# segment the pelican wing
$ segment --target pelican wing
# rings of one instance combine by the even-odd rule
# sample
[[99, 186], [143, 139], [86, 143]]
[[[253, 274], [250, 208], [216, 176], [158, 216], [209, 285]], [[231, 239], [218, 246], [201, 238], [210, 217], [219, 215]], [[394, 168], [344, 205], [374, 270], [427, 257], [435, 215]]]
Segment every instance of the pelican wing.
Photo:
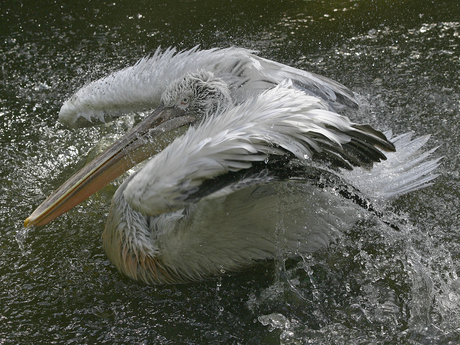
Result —
[[124, 192], [125, 198], [132, 208], [147, 215], [156, 215], [182, 208], [188, 203], [187, 198], [198, 191], [205, 181], [225, 174], [250, 169], [255, 163], [264, 162], [274, 156], [283, 156], [294, 157], [307, 165], [316, 156], [322, 159], [331, 158], [330, 162], [340, 161], [342, 166], [365, 166], [385, 158], [379, 149], [394, 150], [393, 145], [387, 141], [384, 135], [366, 126], [354, 124], [347, 118], [327, 110], [328, 106], [316, 97], [311, 97], [300, 91], [282, 86], [267, 91], [255, 98], [208, 119], [195, 128], [190, 128], [185, 135], [177, 139], [163, 151], [151, 159], [130, 181]]
[[[288, 79], [292, 81], [295, 88], [313, 96], [319, 97], [329, 105], [329, 109], [334, 111], [346, 107], [353, 108], [357, 108], [358, 104], [354, 96], [353, 92], [343, 85], [329, 78], [313, 73], [295, 68], [273, 61], [259, 57], [251, 54], [252, 63], [250, 67], [265, 75], [265, 82], [271, 80], [277, 85], [282, 81]], [[248, 67], [247, 74], [252, 74], [251, 82], [255, 83], [259, 80], [263, 80], [255, 72], [250, 72]], [[268, 85], [262, 85], [262, 89], [264, 86], [266, 90]]]
[[60, 111], [59, 118], [61, 122], [71, 127], [86, 126], [109, 121], [116, 117], [127, 113], [145, 111], [155, 108], [159, 105], [161, 95], [168, 84], [189, 72], [204, 70], [212, 72], [215, 76], [223, 79], [227, 82], [236, 102], [240, 103], [251, 97], [271, 88], [279, 84], [287, 78], [292, 79], [295, 87], [309, 94], [320, 97], [329, 104], [329, 108], [337, 109], [342, 106], [357, 107], [352, 92], [342, 85], [330, 79], [265, 59], [259, 57], [249, 50], [235, 47], [223, 49], [200, 50], [195, 47], [187, 51], [176, 52], [176, 48], [169, 48], [163, 51], [159, 47], [152, 56], [141, 59], [135, 65], [122, 69], [82, 87], [64, 103]]
[[61, 122], [71, 127], [85, 126], [109, 121], [118, 116], [131, 112], [143, 111], [158, 107], [161, 95], [168, 84], [191, 70], [198, 69], [210, 63], [209, 58], [215, 56], [211, 54], [205, 54], [196, 47], [191, 50], [177, 53], [175, 48], [169, 48], [163, 51], [159, 47], [152, 56], [140, 59], [135, 65], [122, 69], [100, 79], [94, 81], [82, 87], [65, 102], [61, 108], [59, 118]]

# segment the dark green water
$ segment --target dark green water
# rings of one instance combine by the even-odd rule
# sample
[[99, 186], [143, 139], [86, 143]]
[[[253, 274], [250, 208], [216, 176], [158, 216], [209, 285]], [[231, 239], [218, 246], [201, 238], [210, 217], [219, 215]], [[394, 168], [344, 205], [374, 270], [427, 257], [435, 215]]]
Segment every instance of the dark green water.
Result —
[[[305, 1], [23, 1], [3, 2], [0, 14], [0, 149], [0, 344], [96, 344], [456, 344], [460, 342], [460, 281], [457, 276], [460, 267], [459, 172], [460, 107], [460, 6], [457, 1], [387, 1], [381, 0]], [[237, 45], [261, 51], [260, 55], [337, 79], [361, 95], [362, 109], [350, 116], [356, 121], [368, 122], [379, 129], [402, 133], [412, 129], [417, 135], [432, 133], [430, 147], [439, 146], [438, 155], [444, 157], [439, 177], [433, 187], [402, 197], [389, 205], [385, 215], [399, 224], [399, 232], [372, 220], [360, 224], [329, 250], [297, 262], [268, 263], [234, 276], [183, 286], [149, 287], [124, 278], [110, 264], [102, 251], [100, 238], [115, 184], [46, 227], [25, 231], [21, 224], [34, 208], [77, 168], [84, 164], [90, 150], [108, 136], [125, 131], [126, 122], [72, 132], [56, 122], [61, 103], [80, 86], [153, 52], [159, 45], [188, 49], [198, 44], [205, 48]]]

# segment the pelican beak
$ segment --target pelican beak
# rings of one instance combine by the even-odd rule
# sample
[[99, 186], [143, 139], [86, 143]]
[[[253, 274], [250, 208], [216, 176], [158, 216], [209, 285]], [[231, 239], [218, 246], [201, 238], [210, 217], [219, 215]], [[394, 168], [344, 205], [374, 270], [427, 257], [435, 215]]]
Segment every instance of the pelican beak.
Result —
[[66, 212], [101, 189], [113, 180], [131, 168], [159, 151], [150, 145], [156, 136], [194, 122], [196, 118], [185, 114], [177, 108], [167, 108], [161, 105], [129, 132], [70, 178], [43, 202], [24, 222], [24, 227], [45, 225], [60, 215]]

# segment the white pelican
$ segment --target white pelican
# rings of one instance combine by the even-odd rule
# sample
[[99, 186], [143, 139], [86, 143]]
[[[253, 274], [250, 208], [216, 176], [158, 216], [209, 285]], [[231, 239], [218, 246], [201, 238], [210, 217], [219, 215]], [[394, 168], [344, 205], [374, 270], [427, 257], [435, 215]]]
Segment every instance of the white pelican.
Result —
[[[257, 261], [273, 258], [279, 254], [293, 256], [315, 251], [322, 248], [356, 223], [362, 210], [370, 210], [368, 200], [386, 199], [427, 186], [437, 176], [432, 172], [438, 165], [438, 160], [426, 160], [431, 152], [419, 151], [429, 137], [412, 140], [408, 134], [390, 140], [369, 126], [356, 124], [331, 110], [337, 100], [354, 105], [351, 95], [344, 87], [321, 77], [313, 77], [322, 82], [313, 95], [288, 76], [309, 74], [270, 61], [257, 58], [245, 50], [229, 49], [207, 52], [230, 55], [229, 62], [224, 57], [220, 64], [234, 67], [229, 73], [217, 75], [193, 59], [196, 69], [183, 67], [184, 75], [163, 87], [158, 108], [127, 134], [72, 177], [38, 207], [25, 222], [25, 226], [44, 225], [83, 200], [131, 167], [148, 158], [148, 162], [125, 180], [113, 197], [107, 223], [103, 235], [103, 246], [109, 258], [119, 271], [131, 278], [152, 284], [189, 282], [240, 269]], [[251, 82], [258, 83], [238, 69], [238, 77], [232, 78], [231, 73], [238, 65], [231, 52], [251, 61], [261, 75], [266, 72], [260, 62], [279, 70], [275, 75], [287, 74], [287, 80], [266, 81], [265, 90], [256, 90], [244, 100], [235, 87], [243, 88]], [[75, 107], [81, 103], [85, 112], [75, 111], [76, 116], [64, 115], [65, 122], [76, 124], [84, 113], [87, 119], [105, 113], [110, 106], [95, 108], [87, 107], [82, 97], [88, 92], [84, 89], [64, 105], [61, 115], [69, 113], [70, 102]], [[164, 132], [190, 124], [189, 129], [158, 154], [152, 156], [151, 140]], [[153, 59], [164, 62], [158, 52]], [[190, 56], [200, 52], [193, 50], [184, 54]], [[234, 81], [243, 78], [244, 83]]]

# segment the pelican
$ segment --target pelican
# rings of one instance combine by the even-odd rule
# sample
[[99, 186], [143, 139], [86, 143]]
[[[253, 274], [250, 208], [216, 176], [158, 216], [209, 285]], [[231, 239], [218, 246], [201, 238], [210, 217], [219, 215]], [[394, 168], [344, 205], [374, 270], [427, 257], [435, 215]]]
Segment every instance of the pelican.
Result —
[[[25, 226], [41, 226], [56, 218], [134, 166], [147, 161], [125, 180], [113, 196], [103, 238], [103, 248], [115, 267], [126, 276], [150, 284], [170, 284], [197, 281], [228, 272], [237, 271], [262, 260], [303, 255], [325, 248], [355, 224], [363, 213], [374, 212], [371, 205], [431, 185], [439, 159], [427, 160], [433, 151], [422, 152], [421, 148], [428, 140], [428, 136], [412, 140], [410, 133], [391, 138], [367, 125], [354, 123], [334, 110], [342, 106], [356, 107], [352, 93], [343, 86], [328, 79], [257, 57], [249, 51], [236, 48], [202, 51], [195, 49], [174, 55], [169, 48], [163, 55], [157, 51], [150, 60], [142, 60], [133, 67], [87, 85], [65, 103], [60, 114], [61, 121], [73, 126], [106, 121], [130, 109], [157, 106], [155, 110], [124, 136], [68, 180], [37, 208], [25, 222]], [[145, 70], [147, 61], [158, 68], [149, 75], [150, 90], [139, 89], [139, 94], [119, 91], [127, 86], [129, 73], [137, 86], [146, 84], [133, 77]], [[188, 128], [160, 152], [154, 146], [155, 139], [179, 128]], [[175, 70], [171, 78], [165, 78], [165, 71]], [[167, 80], [165, 86], [151, 75]], [[190, 64], [184, 64], [183, 58], [190, 59]]]

